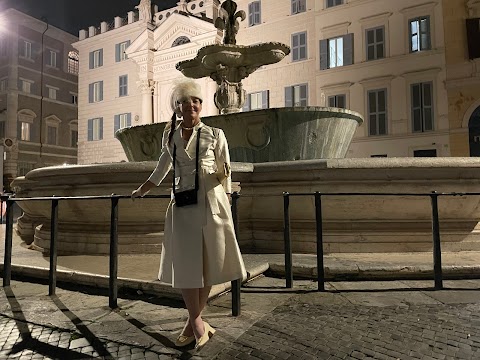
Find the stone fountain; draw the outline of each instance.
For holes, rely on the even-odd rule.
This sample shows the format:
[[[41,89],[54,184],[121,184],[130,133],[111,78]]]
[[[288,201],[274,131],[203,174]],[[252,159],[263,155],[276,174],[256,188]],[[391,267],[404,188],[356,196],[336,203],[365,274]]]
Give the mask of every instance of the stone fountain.
[[[276,43],[245,46],[235,45],[235,35],[238,30],[238,19],[245,19],[245,13],[237,10],[235,1],[224,1],[214,25],[225,32],[224,43],[201,48],[194,59],[177,64],[177,68],[186,76],[197,78],[209,75],[219,85],[214,99],[222,114],[202,119],[205,123],[222,128],[225,132],[231,149],[233,186],[243,195],[239,202],[239,243],[243,252],[283,252],[283,205],[282,192],[382,192],[477,191],[480,185],[480,160],[467,158],[429,159],[398,158],[374,159],[344,159],[346,152],[356,129],[363,122],[360,114],[348,110],[318,107],[269,109],[243,113],[239,112],[246,96],[241,81],[261,65],[279,61],[290,52],[286,45]],[[325,252],[372,252],[427,251],[431,249],[430,199],[414,197],[383,198],[377,197],[329,197],[323,203]],[[128,194],[150,174],[159,155],[164,124],[150,124],[119,130],[116,135],[121,142],[130,162],[44,168],[34,170],[14,181],[13,185],[20,197],[53,195],[62,196]],[[109,247],[109,202],[64,201],[59,206],[59,252],[65,254],[107,254]],[[123,253],[144,252],[159,252],[163,234],[164,216],[169,200],[143,199],[138,201],[122,200],[119,205],[119,251]],[[443,250],[480,250],[480,236],[477,224],[480,217],[480,197],[442,197],[439,202]],[[315,253],[315,237],[314,200],[310,196],[291,199],[291,227],[294,252]],[[24,216],[18,220],[17,231],[28,244],[34,241],[36,245],[49,251],[50,203],[21,202]],[[154,190],[153,194],[169,194],[169,181]]]

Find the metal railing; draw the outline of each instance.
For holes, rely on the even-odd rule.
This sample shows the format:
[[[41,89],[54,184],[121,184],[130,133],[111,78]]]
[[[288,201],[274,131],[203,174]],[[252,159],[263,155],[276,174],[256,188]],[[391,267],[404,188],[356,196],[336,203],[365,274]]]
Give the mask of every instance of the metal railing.
[[[10,286],[12,271],[13,220],[13,207],[16,202],[29,201],[51,201],[51,222],[49,280],[49,295],[55,295],[57,280],[58,227],[58,206],[60,201],[67,200],[110,200],[111,204],[110,237],[109,260],[109,304],[110,308],[117,308],[118,290],[118,220],[119,216],[118,211],[118,204],[120,199],[130,199],[131,197],[127,195],[113,195],[107,196],[47,197],[17,198],[9,196],[1,196],[1,203],[6,202],[6,218],[5,241],[3,273],[3,287]],[[232,291],[232,315],[236,316],[240,315],[240,288],[242,279],[231,281]],[[238,198],[238,193],[232,196],[234,220],[234,224],[238,224],[236,206]],[[171,195],[147,195],[143,197],[156,199],[160,198],[169,199]],[[236,233],[239,231],[235,228]]]
[[[283,193],[283,198],[285,270],[286,288],[293,288],[293,258],[290,219],[290,197],[313,196],[315,205],[316,239],[317,271],[317,291],[325,291],[324,255],[323,250],[323,227],[322,198],[330,196],[346,196],[429,197],[431,205],[433,253],[434,283],[435,289],[443,289],[442,260],[438,206],[438,196],[457,196],[480,195],[480,193],[440,193],[433,191],[429,193],[323,193],[319,192],[309,193]],[[2,196],[1,200],[7,202],[6,217],[5,248],[4,261],[3,286],[9,286],[11,277],[12,238],[13,232],[13,203],[20,201],[33,201],[48,200],[52,201],[51,218],[50,258],[49,281],[49,295],[55,294],[56,282],[58,220],[58,202],[64,200],[111,200],[110,244],[109,295],[109,305],[112,309],[117,307],[118,285],[117,281],[118,263],[118,203],[120,199],[130,198],[130,196],[113,194],[109,196],[57,197],[17,198]],[[238,316],[241,312],[240,290],[242,279],[231,281],[232,311],[232,316]],[[232,214],[235,231],[238,240],[238,202],[241,195],[235,191],[232,195]],[[170,195],[148,195],[143,198],[170,198]]]

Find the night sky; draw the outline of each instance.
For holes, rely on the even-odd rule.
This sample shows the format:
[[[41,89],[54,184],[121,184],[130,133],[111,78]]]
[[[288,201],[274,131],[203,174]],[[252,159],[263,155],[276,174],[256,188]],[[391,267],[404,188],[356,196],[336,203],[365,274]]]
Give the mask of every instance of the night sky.
[[[47,18],[49,23],[57,27],[67,31],[77,36],[80,29],[85,29],[89,26],[99,26],[101,21],[111,22],[115,16],[126,16],[127,12],[133,10],[136,5],[141,1],[137,0],[0,0],[0,11],[10,8],[14,8],[38,19],[43,17]],[[169,8],[175,6],[179,0],[152,0],[152,4],[157,4],[160,10]]]

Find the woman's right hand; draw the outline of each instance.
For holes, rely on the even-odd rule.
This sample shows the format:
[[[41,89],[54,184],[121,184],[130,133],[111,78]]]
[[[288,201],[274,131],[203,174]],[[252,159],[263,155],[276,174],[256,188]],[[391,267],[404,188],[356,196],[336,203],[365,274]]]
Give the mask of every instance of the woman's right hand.
[[[131,198],[133,202],[137,197],[141,197],[145,194],[142,193],[141,186],[140,187],[133,191],[132,190]]]

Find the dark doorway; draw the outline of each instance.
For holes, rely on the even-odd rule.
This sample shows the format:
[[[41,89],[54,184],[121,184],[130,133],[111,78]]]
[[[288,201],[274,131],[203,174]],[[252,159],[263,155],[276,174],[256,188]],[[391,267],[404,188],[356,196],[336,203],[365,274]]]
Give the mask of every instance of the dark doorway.
[[[469,137],[470,157],[480,157],[480,107],[477,107],[470,117],[469,122]]]
[[[436,149],[424,149],[420,150],[415,150],[413,154],[415,158],[416,157],[437,157],[437,153]]]

